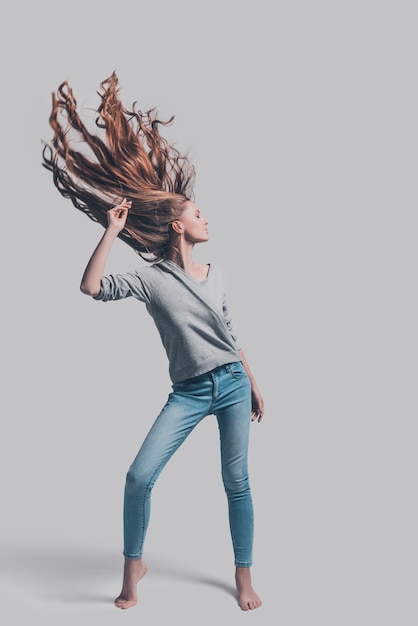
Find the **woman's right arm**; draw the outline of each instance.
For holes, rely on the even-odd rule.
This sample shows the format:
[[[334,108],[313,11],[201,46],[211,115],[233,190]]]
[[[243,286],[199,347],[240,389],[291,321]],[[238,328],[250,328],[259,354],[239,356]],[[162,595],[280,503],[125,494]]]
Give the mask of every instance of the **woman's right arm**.
[[[80,286],[80,290],[85,294],[94,297],[99,294],[101,286],[101,280],[103,276],[106,263],[109,254],[115,240],[125,225],[131,202],[124,198],[121,204],[114,207],[108,211],[107,215],[108,221],[108,225],[104,233],[90,259],[83,274]]]

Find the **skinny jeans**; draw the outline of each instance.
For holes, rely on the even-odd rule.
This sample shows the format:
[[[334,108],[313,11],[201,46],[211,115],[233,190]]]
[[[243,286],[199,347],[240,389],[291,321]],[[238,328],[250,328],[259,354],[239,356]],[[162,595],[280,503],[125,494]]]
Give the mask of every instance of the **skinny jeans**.
[[[153,424],[127,473],[124,496],[124,557],[131,559],[141,558],[150,515],[151,492],[156,481],[168,461],[200,421],[210,414],[216,415],[219,430],[221,461],[221,474],[228,503],[229,523],[236,567],[250,567],[252,563],[254,520],[252,500],[248,472],[248,453],[251,418],[251,389],[249,379],[241,362],[237,361],[216,368],[208,373],[174,384],[165,405]]]

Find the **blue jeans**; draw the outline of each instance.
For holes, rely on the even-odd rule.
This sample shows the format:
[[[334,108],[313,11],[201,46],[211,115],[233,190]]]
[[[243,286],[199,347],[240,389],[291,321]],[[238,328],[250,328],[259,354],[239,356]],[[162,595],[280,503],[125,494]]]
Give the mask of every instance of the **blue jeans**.
[[[153,486],[165,465],[198,423],[207,416],[212,414],[216,416],[220,435],[221,465],[222,478],[228,502],[229,522],[236,567],[250,567],[252,563],[253,531],[254,526],[252,501],[248,473],[248,450],[250,426],[251,400],[250,382],[242,364],[238,361],[221,366],[205,374],[174,384],[165,405],[152,426],[127,473],[124,498],[124,557],[136,559],[142,556],[144,542],[150,516],[150,499]]]

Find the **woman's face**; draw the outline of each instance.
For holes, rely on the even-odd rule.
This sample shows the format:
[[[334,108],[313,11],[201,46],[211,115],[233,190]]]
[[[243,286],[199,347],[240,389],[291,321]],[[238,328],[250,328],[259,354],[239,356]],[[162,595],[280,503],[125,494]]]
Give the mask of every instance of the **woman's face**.
[[[185,240],[193,244],[207,241],[209,239],[208,226],[208,220],[202,217],[199,210],[193,202],[187,201],[185,204],[185,208],[178,222],[181,228],[181,233]]]

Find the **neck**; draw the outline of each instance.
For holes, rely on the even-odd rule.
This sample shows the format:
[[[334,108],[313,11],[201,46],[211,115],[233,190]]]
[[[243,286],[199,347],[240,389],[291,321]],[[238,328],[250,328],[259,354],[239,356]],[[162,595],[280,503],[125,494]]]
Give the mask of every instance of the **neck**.
[[[192,258],[193,252],[194,244],[189,244],[183,241],[180,241],[178,246],[170,250],[169,254],[166,256],[169,260],[175,263],[187,272],[190,272],[192,268],[194,263]]]

